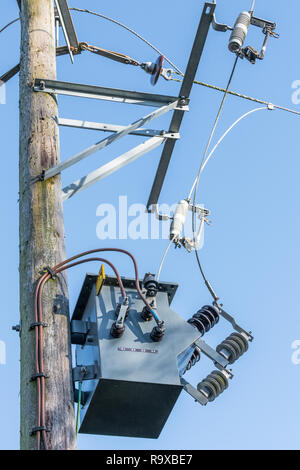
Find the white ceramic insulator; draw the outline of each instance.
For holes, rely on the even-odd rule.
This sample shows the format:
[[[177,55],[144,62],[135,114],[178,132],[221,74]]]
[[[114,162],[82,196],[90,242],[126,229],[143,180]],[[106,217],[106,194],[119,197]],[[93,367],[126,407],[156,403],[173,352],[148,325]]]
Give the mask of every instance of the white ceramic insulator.
[[[250,25],[251,19],[251,14],[246,11],[240,14],[237,19],[230,37],[229,43],[228,47],[231,52],[236,53],[240,51],[243,46]]]
[[[178,204],[175,211],[172,223],[171,222],[170,233],[170,239],[180,239],[187,214],[188,210],[189,204],[186,200],[181,200]]]

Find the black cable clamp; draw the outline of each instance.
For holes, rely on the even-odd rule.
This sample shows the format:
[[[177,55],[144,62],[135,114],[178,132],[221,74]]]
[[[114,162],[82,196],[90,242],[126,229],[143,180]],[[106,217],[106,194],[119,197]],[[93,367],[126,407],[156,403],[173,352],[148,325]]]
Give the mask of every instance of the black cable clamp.
[[[43,322],[35,322],[31,324],[29,328],[29,332],[30,331],[34,329],[39,326],[45,327],[43,328],[50,326],[47,323]]]
[[[53,280],[57,279],[57,276],[52,269],[48,266],[46,266],[43,270],[44,272],[48,272],[48,273],[51,277],[52,281]]]
[[[38,180],[40,181],[44,181],[45,179],[45,171],[44,169],[40,175],[38,175]]]
[[[37,373],[31,376],[30,382],[36,381],[39,378],[45,377],[43,378],[48,379],[49,377],[48,375],[43,372],[39,373]]]
[[[50,430],[44,426],[40,426],[32,428],[31,432],[30,433],[31,437],[32,436],[38,433],[39,432],[45,431],[46,432],[50,432]]]

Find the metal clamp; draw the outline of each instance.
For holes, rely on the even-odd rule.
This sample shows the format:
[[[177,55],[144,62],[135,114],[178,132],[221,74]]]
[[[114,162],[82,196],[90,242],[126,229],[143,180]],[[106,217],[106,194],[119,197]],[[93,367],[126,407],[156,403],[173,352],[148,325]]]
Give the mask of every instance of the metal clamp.
[[[266,20],[253,16],[252,16],[250,21],[252,25],[259,27],[262,29],[269,28],[272,30],[275,30],[277,26],[277,24],[268,20]]]
[[[196,347],[197,345],[203,354],[204,354],[212,360],[217,368],[222,371],[225,371],[229,376],[231,379],[233,375],[231,371],[226,369],[229,363],[229,361],[217,352],[203,340],[202,339],[198,339],[195,343]]]
[[[78,345],[82,345],[82,346],[86,344],[86,342],[92,342],[96,336],[96,332],[97,326],[95,322],[87,322],[79,320],[73,320],[71,323],[71,344]]]
[[[50,432],[50,429],[49,429],[44,426],[40,426],[32,428],[32,429],[30,433],[31,437],[32,436],[38,433],[39,432],[40,432],[44,431],[48,433]]]
[[[35,381],[39,378],[43,378],[48,379],[49,377],[48,375],[43,372],[39,372],[41,373],[37,373],[31,376],[30,381],[31,382]]]
[[[43,270],[44,272],[48,272],[49,276],[50,275],[52,280],[58,279],[57,278],[57,276],[52,269],[53,268],[51,268],[48,266],[46,266]]]
[[[80,366],[73,368],[73,381],[76,382],[80,382],[86,380],[91,380],[96,379],[99,371],[99,367],[97,363],[96,363],[92,365]]]
[[[200,392],[187,381],[183,378],[182,377],[180,378],[181,384],[182,384],[185,391],[190,395],[199,403],[203,406],[206,406],[208,402],[208,398],[202,393]]]
[[[117,322],[116,320],[117,325],[123,326],[126,318],[128,316],[129,308],[129,303],[127,298],[125,298],[123,304],[119,304],[117,307],[116,314],[117,312]]]
[[[45,327],[43,328],[50,326],[47,323],[43,322],[35,322],[31,324],[29,328],[29,331],[31,331],[37,327],[40,326]]]
[[[238,325],[233,317],[226,312],[222,307],[222,304],[218,304],[218,303],[216,300],[213,304],[219,309],[219,314],[232,325],[234,329],[238,332],[247,336],[249,341],[251,342],[255,339],[254,338],[251,331],[247,332],[246,330]]]
[[[213,29],[220,32],[227,32],[229,30],[233,30],[233,28],[225,24],[218,23],[216,20],[216,16],[215,13],[213,14],[212,25]]]

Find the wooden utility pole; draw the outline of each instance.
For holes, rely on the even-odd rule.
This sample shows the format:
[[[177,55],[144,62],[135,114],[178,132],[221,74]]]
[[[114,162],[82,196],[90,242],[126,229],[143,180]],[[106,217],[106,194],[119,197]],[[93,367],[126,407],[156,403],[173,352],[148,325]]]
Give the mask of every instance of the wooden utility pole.
[[[61,194],[61,181],[59,175],[45,182],[37,180],[42,171],[59,163],[59,137],[56,119],[58,115],[56,97],[46,93],[33,92],[32,85],[35,78],[56,79],[56,61],[54,15],[53,0],[21,0],[21,29],[20,110],[20,301],[21,323],[21,448],[27,450],[36,449],[36,436],[30,436],[32,428],[37,427],[37,381],[30,382],[30,378],[35,372],[35,332],[28,329],[34,321],[34,289],[42,269],[47,266],[53,266],[65,259],[64,227]],[[75,449],[75,426],[71,372],[71,353],[69,335],[68,291],[66,279],[61,278],[47,283],[44,296],[44,321],[49,325],[44,330],[44,355],[45,371],[49,377],[46,381],[46,427],[50,430],[47,434],[49,449]]]

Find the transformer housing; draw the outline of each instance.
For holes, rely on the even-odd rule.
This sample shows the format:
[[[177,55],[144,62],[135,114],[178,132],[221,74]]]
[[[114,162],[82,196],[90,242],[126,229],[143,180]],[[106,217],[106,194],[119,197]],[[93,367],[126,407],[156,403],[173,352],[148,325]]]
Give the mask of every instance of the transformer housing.
[[[160,282],[158,292],[156,296],[157,312],[166,325],[166,332],[161,342],[154,342],[149,338],[156,321],[144,321],[141,316],[144,304],[136,290],[134,279],[122,278],[129,301],[130,311],[125,323],[126,327],[124,335],[116,340],[110,333],[111,326],[116,320],[116,313],[117,304],[122,302],[121,292],[115,277],[106,277],[98,297],[96,285],[98,275],[87,274],[72,318],[72,344],[76,343],[76,366],[73,370],[74,384],[82,380],[82,407],[80,413],[80,433],[110,435],[146,438],[158,438],[183,388],[180,378],[178,359],[188,361],[193,351],[192,345],[200,336],[200,332],[169,308],[178,286],[173,283]]]

